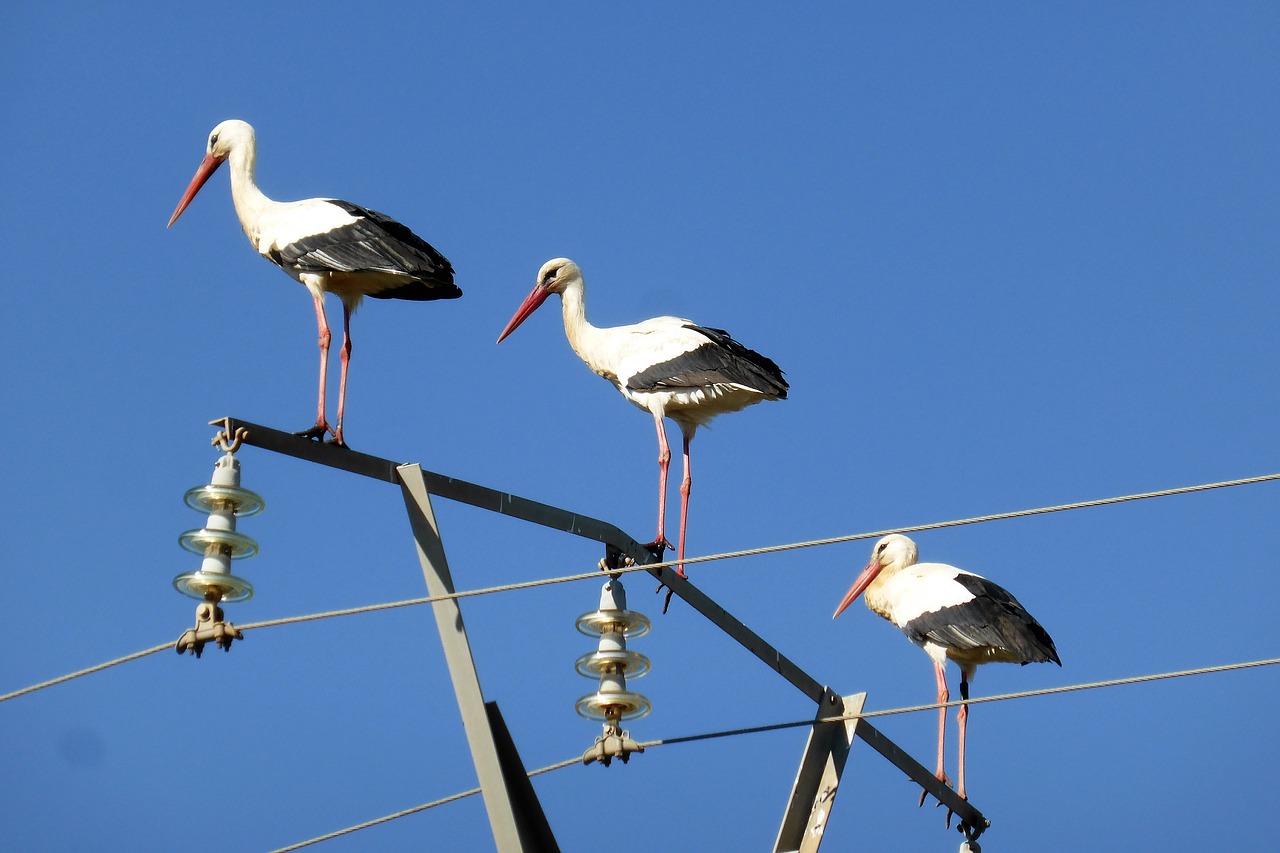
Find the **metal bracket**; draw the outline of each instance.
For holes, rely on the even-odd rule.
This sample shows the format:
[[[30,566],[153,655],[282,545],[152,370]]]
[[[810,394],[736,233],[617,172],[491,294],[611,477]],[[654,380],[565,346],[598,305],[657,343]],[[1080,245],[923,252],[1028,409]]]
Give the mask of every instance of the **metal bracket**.
[[[224,621],[224,612],[217,602],[210,598],[198,605],[196,609],[196,627],[184,632],[176,643],[176,650],[180,655],[190,650],[197,658],[201,657],[205,644],[211,641],[225,651],[229,651],[233,640],[242,640],[244,634],[231,623]]]
[[[222,428],[212,439],[211,444],[221,449],[225,452],[234,454],[248,437],[250,432],[245,428],[238,426],[232,429],[232,418],[228,417],[208,422],[213,426],[221,426]]]
[[[979,826],[973,826],[962,821],[957,828],[965,835],[966,840],[960,845],[959,853],[981,853],[981,848],[978,842],[978,839],[989,825],[989,822]]]
[[[600,561],[598,565],[600,571],[608,573],[615,580],[618,576],[617,571],[635,565],[634,560],[617,546],[605,542],[606,555]]]
[[[816,853],[822,840],[858,724],[857,714],[861,712],[867,694],[862,693],[842,698],[828,688],[817,712],[817,718],[842,716],[850,718],[840,722],[815,723],[812,728],[774,848],[775,853]]]

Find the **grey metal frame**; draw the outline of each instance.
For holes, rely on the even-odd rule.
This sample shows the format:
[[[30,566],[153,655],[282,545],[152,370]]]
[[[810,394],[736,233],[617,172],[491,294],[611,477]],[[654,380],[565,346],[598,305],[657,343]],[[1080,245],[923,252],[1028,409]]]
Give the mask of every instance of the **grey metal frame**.
[[[660,561],[649,550],[612,524],[498,490],[344,448],[335,447],[239,419],[225,418],[210,422],[232,435],[244,429],[244,444],[394,484],[401,487],[431,596],[455,592],[429,498],[433,495],[591,539],[643,566]],[[497,727],[486,710],[457,599],[432,603],[495,840],[500,851],[558,850],[524,768],[494,705]],[[855,736],[863,740],[958,816],[971,841],[990,825],[985,816],[862,717],[843,722],[814,724],[774,849],[817,851],[849,748]],[[658,566],[646,570],[679,597],[816,703],[818,719],[859,714],[866,694],[842,698],[804,671],[669,566]]]

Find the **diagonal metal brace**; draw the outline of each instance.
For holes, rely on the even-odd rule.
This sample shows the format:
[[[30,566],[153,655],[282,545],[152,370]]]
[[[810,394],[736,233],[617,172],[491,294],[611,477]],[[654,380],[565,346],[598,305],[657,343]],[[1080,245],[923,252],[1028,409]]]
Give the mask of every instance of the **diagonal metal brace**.
[[[431,602],[437,626],[496,846],[501,853],[554,849],[544,842],[551,834],[525,771],[495,704],[491,710],[486,707],[458,600],[446,598]],[[417,464],[396,467],[428,592],[433,597],[448,596],[455,591],[424,475]]]

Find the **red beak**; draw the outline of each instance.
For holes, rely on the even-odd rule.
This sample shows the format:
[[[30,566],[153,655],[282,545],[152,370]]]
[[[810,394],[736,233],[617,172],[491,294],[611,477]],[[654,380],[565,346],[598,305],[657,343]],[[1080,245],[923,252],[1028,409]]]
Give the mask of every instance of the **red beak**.
[[[851,604],[857,599],[876,577],[882,568],[878,558],[873,557],[871,561],[864,569],[855,580],[852,586],[833,614],[833,619],[837,617]]]
[[[166,227],[171,226],[180,216],[201,188],[222,163],[224,159],[217,158],[212,154],[208,154],[201,163],[170,219]]]
[[[497,344],[501,342],[527,319],[550,295],[550,291],[538,284],[524,301],[497,339]]]

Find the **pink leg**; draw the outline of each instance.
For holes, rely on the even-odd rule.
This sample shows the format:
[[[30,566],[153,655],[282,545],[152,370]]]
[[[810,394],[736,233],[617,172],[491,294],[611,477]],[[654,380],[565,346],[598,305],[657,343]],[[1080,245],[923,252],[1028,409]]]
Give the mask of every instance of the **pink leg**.
[[[318,340],[320,358],[317,415],[315,425],[310,429],[297,434],[318,440],[331,430],[326,419],[326,399],[327,361],[331,339],[331,335],[324,309],[323,296],[313,296],[319,335]]]
[[[349,363],[352,347],[349,328],[351,309],[344,301],[344,337],[340,355],[341,366],[339,396],[336,426],[332,443],[344,447],[343,429],[345,401]]]
[[[957,792],[961,798],[967,799],[966,788],[966,742],[969,690],[969,682],[972,678],[976,668],[961,668],[962,678],[960,686],[961,698],[966,701],[960,708],[957,715],[958,731],[958,785]]]
[[[942,782],[949,784],[944,769],[945,728],[946,708],[939,708],[938,739],[937,768],[934,775]],[[934,661],[934,665],[938,691],[936,700],[940,705],[949,702],[949,693],[943,664]],[[923,791],[920,798],[920,806],[924,803],[927,793]]]
[[[665,547],[665,512],[667,481],[670,456],[670,452],[662,416],[654,415],[659,447],[658,463],[659,467],[659,498],[657,534],[653,547]]]
[[[683,457],[684,473],[680,489],[681,499],[681,507],[680,526],[677,557],[680,562],[676,569],[679,575],[686,577],[682,564],[685,557],[686,530],[689,498],[691,490],[690,445],[693,434],[691,430],[683,433]]]

